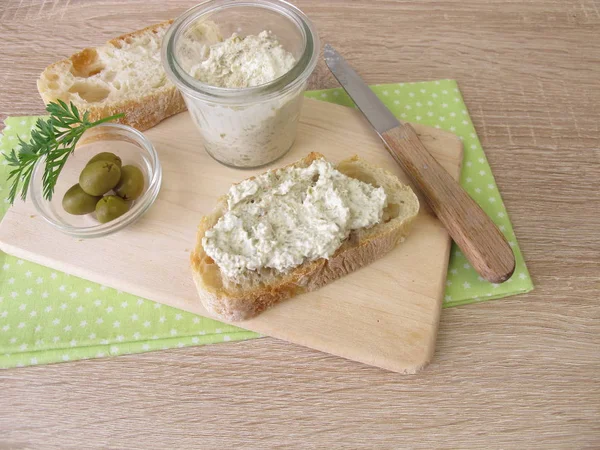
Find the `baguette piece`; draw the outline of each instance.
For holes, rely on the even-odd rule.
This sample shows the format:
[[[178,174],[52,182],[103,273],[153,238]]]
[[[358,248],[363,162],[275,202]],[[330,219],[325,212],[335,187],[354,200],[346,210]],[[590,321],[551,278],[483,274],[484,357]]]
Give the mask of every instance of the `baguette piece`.
[[[169,20],[113,39],[101,47],[87,48],[66,59],[56,62],[45,69],[37,82],[39,92],[45,104],[60,99],[67,103],[72,102],[82,111],[88,111],[92,121],[118,113],[125,113],[125,117],[116,121],[143,130],[150,128],[171,115],[184,111],[186,107],[181,94],[166,76],[161,63],[160,55],[162,39],[173,20]]]
[[[227,210],[227,196],[221,197],[212,213],[202,218],[198,229],[196,245],[191,255],[191,268],[200,299],[207,310],[219,317],[232,322],[251,318],[284,299],[306,292],[315,290],[378,259],[390,251],[408,234],[411,223],[419,212],[419,201],[410,187],[402,184],[396,176],[380,168],[374,167],[356,156],[339,163],[335,168],[346,175],[385,189],[389,204],[384,211],[382,221],[372,227],[354,230],[329,260],[323,258],[310,262],[306,262],[284,274],[271,269],[249,272],[241,281],[228,279],[204,250],[202,240],[207,230],[211,229]],[[291,165],[297,167],[308,167],[314,160],[324,157],[316,152]]]

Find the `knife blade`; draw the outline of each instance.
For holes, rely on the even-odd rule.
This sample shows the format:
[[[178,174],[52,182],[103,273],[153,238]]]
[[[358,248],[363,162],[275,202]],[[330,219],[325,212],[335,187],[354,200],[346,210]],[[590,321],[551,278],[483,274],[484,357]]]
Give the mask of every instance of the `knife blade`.
[[[327,43],[324,48],[324,60],[335,77],[379,135],[391,155],[407,174],[424,196],[427,202],[475,270],[485,279],[494,283],[500,283],[509,279],[515,268],[514,254],[505,237],[482,209],[433,157],[419,139],[417,134],[410,124],[400,122],[379,99],[354,70],[334,48]]]
[[[364,82],[360,77],[342,57],[339,53],[328,44],[324,45],[324,57],[327,65],[334,76],[350,96],[375,130],[380,134],[388,130],[401,125],[399,121],[368,86]]]

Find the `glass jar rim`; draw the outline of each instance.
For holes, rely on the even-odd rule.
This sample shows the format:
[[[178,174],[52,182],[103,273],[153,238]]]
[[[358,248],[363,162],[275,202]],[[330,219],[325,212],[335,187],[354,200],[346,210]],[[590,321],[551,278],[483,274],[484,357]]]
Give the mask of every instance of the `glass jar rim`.
[[[193,97],[217,99],[224,102],[231,101],[238,103],[240,99],[249,96],[268,98],[279,95],[293,89],[308,78],[316,66],[319,50],[319,39],[313,24],[301,10],[284,0],[207,0],[189,9],[176,19],[168,30],[163,40],[161,52],[161,58],[166,73],[174,84],[184,93]],[[244,88],[228,88],[215,86],[204,83],[189,75],[181,66],[175,56],[174,48],[177,41],[188,26],[205,14],[225,9],[231,7],[261,7],[280,14],[296,25],[304,38],[304,48],[301,56],[292,69],[272,81],[256,86]]]

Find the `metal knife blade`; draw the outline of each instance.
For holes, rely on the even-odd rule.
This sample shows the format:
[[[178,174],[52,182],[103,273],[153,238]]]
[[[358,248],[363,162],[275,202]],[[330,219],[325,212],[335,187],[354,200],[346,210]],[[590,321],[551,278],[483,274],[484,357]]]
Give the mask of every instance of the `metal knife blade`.
[[[340,84],[349,95],[379,135],[387,131],[400,125],[399,121],[371,90],[368,86],[337,51],[327,43],[324,47],[324,58],[328,67]]]

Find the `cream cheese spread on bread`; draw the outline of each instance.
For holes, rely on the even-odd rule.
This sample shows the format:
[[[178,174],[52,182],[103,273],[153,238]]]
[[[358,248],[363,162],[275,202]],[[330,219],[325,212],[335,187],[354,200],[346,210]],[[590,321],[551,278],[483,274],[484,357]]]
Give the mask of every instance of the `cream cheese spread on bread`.
[[[304,262],[332,256],[352,230],[370,227],[380,222],[387,202],[384,189],[347,176],[338,171],[325,159],[317,159],[307,167],[290,167],[269,172],[231,187],[228,194],[228,209],[213,227],[205,233],[202,244],[206,252],[217,264],[225,276],[235,278],[247,271],[269,268],[284,272],[298,266]]]

